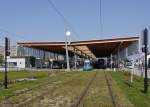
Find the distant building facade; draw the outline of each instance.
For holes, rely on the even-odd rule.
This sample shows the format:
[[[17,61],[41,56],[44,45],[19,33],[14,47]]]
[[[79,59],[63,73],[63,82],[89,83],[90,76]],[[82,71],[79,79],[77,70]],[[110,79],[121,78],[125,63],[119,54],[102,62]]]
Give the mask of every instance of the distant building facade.
[[[26,56],[33,56],[38,59],[42,59],[47,61],[50,60],[64,60],[64,55],[57,53],[46,51],[38,49],[31,48],[27,47],[18,46],[17,49],[17,56],[21,57]]]
[[[10,56],[17,56],[17,46],[11,46],[10,49]],[[4,55],[5,53],[5,47],[4,46],[0,46],[0,54]]]

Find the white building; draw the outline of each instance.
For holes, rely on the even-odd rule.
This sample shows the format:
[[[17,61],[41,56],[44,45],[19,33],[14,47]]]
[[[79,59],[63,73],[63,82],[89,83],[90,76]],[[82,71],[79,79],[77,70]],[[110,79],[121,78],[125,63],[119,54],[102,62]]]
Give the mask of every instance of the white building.
[[[9,69],[10,68],[22,68],[20,69],[31,67],[31,59],[33,58],[29,57],[8,57],[7,60]]]
[[[7,59],[8,65],[9,67],[20,68],[25,68],[26,67],[25,64],[25,58],[9,58]]]

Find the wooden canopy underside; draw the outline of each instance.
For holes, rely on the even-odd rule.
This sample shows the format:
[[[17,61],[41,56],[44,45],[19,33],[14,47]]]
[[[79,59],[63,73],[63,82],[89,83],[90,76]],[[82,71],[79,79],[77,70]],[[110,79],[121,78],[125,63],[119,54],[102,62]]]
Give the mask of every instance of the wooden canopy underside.
[[[101,57],[105,57],[110,56],[111,53],[116,53],[118,49],[121,50],[127,47],[134,42],[138,41],[139,39],[139,37],[130,37],[128,38],[122,38],[110,39],[98,40],[82,41],[71,42],[69,46],[68,44],[68,48],[70,55],[73,55],[74,52],[79,55],[93,57],[91,58]],[[28,47],[42,50],[54,52],[62,54],[65,54],[65,42],[20,42],[19,41],[18,46]]]

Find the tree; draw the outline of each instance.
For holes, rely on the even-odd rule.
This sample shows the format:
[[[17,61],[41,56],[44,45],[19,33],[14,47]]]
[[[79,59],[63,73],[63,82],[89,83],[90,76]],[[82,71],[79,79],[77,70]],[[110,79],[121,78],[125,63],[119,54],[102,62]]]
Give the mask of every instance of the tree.
[[[4,60],[4,57],[1,53],[0,56],[0,64],[1,66]]]

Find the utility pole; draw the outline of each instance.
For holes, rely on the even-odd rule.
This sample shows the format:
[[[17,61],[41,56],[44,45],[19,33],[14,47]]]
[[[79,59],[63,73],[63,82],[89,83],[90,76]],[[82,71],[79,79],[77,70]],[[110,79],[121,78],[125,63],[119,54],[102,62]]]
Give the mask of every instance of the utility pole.
[[[8,83],[7,78],[7,56],[11,55],[10,54],[10,41],[6,36],[5,38],[5,74],[4,81],[5,89],[9,88],[7,86]]]

